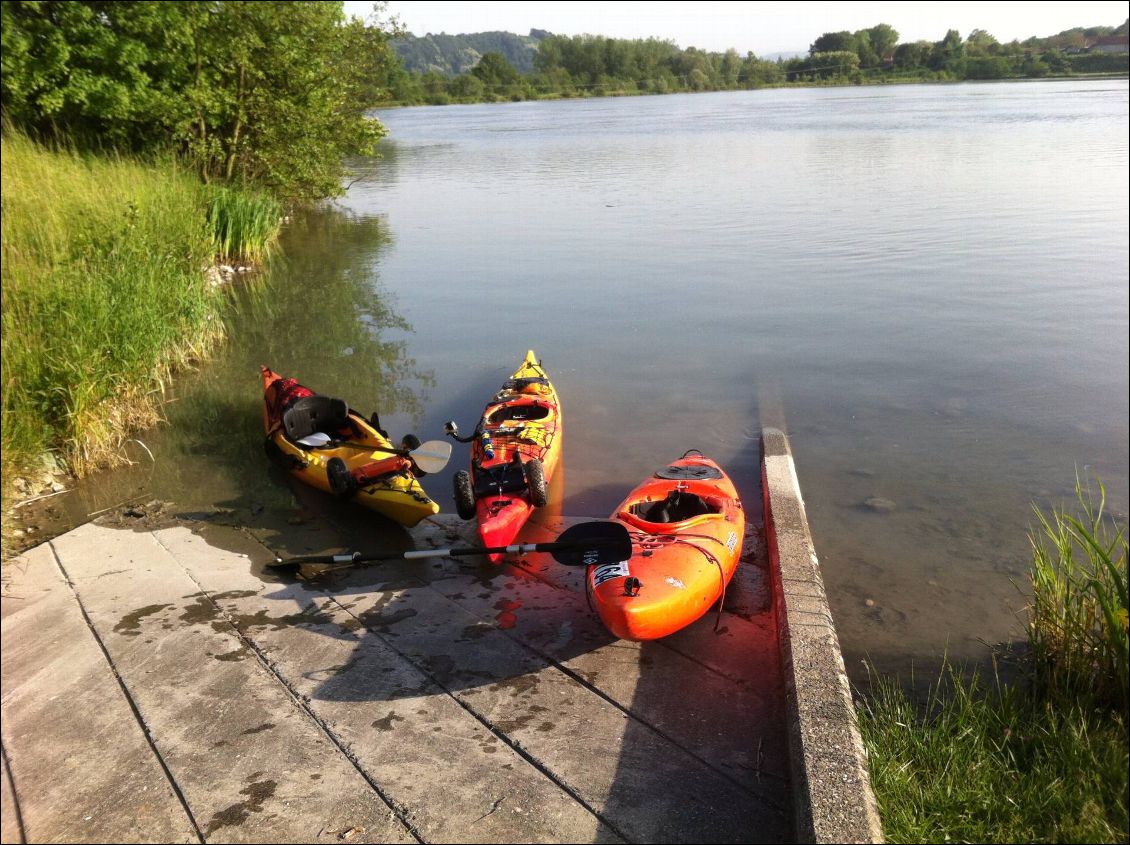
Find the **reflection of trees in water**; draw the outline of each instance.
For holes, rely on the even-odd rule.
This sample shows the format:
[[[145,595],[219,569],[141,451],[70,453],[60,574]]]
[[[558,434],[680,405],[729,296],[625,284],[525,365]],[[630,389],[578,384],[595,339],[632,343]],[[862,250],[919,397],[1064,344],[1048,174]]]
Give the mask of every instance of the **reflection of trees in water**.
[[[239,486],[267,487],[262,444],[262,391],[258,367],[263,364],[320,392],[341,397],[365,415],[377,410],[384,418],[398,413],[418,421],[422,416],[426,389],[435,385],[434,373],[419,369],[408,353],[405,335],[413,329],[395,310],[395,302],[381,285],[375,268],[381,251],[390,241],[386,225],[378,218],[357,218],[332,207],[303,212],[284,228],[281,256],[269,271],[231,294],[236,301],[227,319],[230,343],[195,375],[177,383],[177,400],[165,408],[169,426],[161,446],[179,456],[190,455],[205,467],[235,475]],[[188,470],[184,482],[200,470]],[[396,440],[405,432],[389,431]]]

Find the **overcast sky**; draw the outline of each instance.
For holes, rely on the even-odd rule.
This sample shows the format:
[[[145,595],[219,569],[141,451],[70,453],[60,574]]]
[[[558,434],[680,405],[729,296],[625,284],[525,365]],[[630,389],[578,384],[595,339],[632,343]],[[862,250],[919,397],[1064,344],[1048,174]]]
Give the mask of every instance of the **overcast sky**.
[[[822,33],[844,30],[854,31],[887,22],[899,32],[900,41],[941,40],[949,28],[957,29],[964,38],[973,28],[985,29],[1001,42],[1050,35],[1077,26],[1119,26],[1130,13],[1130,2],[743,2],[736,0],[725,2],[620,2],[616,0],[563,2],[444,2],[440,0],[390,0],[388,12],[399,17],[406,29],[416,35],[445,32],[449,34],[501,30],[526,35],[532,27],[566,35],[591,34],[627,38],[658,38],[713,51],[736,48],[742,55],[751,50],[760,55],[789,51],[804,51]],[[372,8],[372,2],[345,2],[347,13],[366,17]]]

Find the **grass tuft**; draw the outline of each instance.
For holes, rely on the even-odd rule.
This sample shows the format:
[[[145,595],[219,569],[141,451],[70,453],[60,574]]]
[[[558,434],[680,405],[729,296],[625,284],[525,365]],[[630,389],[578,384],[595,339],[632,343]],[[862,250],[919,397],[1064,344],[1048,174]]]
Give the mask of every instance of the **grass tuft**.
[[[45,452],[54,452],[78,475],[123,461],[121,446],[130,433],[159,421],[163,391],[173,371],[205,357],[224,336],[222,314],[226,299],[207,280],[203,271],[214,262],[216,246],[209,222],[209,192],[181,169],[171,159],[147,163],[112,155],[90,156],[63,149],[46,149],[16,132],[4,131],[2,139],[2,219],[0,225],[2,300],[2,344],[0,364],[2,386],[3,474],[8,481]],[[224,235],[232,243],[247,244],[246,235]],[[257,244],[269,244],[261,229]]]
[[[1104,515],[1105,491],[1100,482],[1097,498],[1077,478],[1076,491],[1080,516],[1059,509],[1049,518],[1037,509],[1039,532],[1030,535],[1035,555],[1031,578],[1033,596],[1029,607],[1028,634],[1037,680],[1049,698],[1084,696],[1125,712],[1128,705],[1130,638],[1128,629],[1127,546],[1125,527],[1112,531]]]
[[[216,186],[209,189],[208,216],[209,227],[213,234],[214,251],[218,257],[231,261],[260,262],[267,258],[274,247],[279,229],[279,222],[283,212],[279,203],[271,196],[263,193]]]

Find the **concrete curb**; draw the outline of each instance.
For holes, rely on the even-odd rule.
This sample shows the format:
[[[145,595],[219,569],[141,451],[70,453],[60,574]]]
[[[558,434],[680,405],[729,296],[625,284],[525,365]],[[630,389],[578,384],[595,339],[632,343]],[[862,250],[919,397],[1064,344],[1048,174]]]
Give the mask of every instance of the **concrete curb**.
[[[791,771],[797,840],[804,842],[882,842],[882,831],[877,807],[870,783],[865,752],[857,725],[849,686],[829,605],[826,597],[787,436],[780,429],[763,428],[761,441],[763,505],[782,666],[786,689]]]

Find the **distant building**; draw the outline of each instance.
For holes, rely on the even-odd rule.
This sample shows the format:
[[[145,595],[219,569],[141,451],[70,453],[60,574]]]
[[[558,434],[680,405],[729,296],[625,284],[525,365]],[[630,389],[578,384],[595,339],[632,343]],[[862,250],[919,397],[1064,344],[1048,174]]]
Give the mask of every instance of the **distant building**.
[[[1130,41],[1126,35],[1113,35],[1095,39],[1088,44],[1088,52],[1095,53],[1125,53],[1130,52]]]

